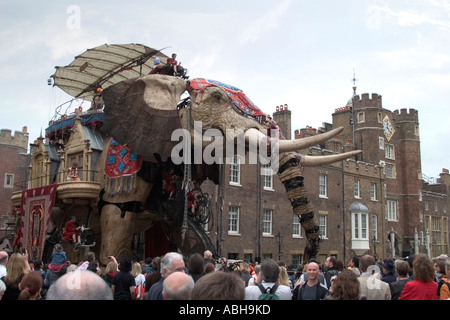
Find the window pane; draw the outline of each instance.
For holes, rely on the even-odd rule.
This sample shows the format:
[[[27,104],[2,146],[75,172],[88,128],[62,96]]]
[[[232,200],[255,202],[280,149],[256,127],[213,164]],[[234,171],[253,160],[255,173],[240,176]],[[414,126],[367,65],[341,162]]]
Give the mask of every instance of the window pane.
[[[367,214],[361,214],[361,238],[366,239],[367,239]]]
[[[354,233],[355,239],[358,239],[359,237],[359,216],[356,212],[354,215]]]
[[[326,196],[327,194],[326,190],[327,180],[327,176],[324,174],[320,174],[319,177],[319,195],[322,196]]]
[[[377,231],[377,215],[372,215],[372,239],[374,236],[376,240],[378,240]]]
[[[239,231],[239,226],[238,221],[239,223],[239,207],[231,206],[229,208],[229,222],[228,231],[234,233],[238,233]]]
[[[14,175],[12,174],[8,174],[8,172],[5,176],[5,180],[4,187],[13,187],[14,181]]]
[[[268,209],[264,209],[263,218],[263,233],[268,234],[272,234],[272,210]]]
[[[300,220],[298,215],[293,215],[293,236],[301,236],[301,229]]]
[[[327,218],[326,215],[319,215],[319,232],[321,237],[326,238],[326,222]]]
[[[396,208],[397,210],[397,201],[393,200],[387,200],[387,216],[388,220],[390,220],[397,221],[398,217],[397,218],[397,213]]]
[[[376,192],[376,183],[371,183],[371,200],[375,200],[377,199]]]
[[[233,157],[230,162],[230,182],[239,184],[240,182],[240,159],[237,157]]]
[[[356,198],[360,198],[360,182],[359,180],[355,180],[354,183],[354,197]]]

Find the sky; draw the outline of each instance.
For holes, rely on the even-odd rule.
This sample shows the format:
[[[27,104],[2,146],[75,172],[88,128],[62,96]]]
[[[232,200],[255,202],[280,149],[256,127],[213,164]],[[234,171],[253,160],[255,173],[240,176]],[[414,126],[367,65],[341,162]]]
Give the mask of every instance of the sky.
[[[169,2],[128,0],[90,1],[39,1],[1,0],[0,5],[0,68],[2,75],[0,82],[0,128],[21,131],[24,126],[28,127],[30,144],[43,132],[54,115],[57,107],[72,99],[59,88],[46,84],[56,67],[70,64],[76,56],[88,49],[104,44],[137,43],[160,49],[167,55],[178,53],[177,60],[185,66],[191,79],[199,77],[216,80],[238,87],[264,112],[272,114],[278,105],[287,104],[292,113],[292,131],[309,126],[320,128],[323,122],[331,123],[334,110],[344,106],[352,95],[353,78],[356,78],[357,94],[376,93],[382,96],[383,107],[389,110],[416,109],[419,113],[422,167],[422,173],[431,178],[438,177],[443,168],[450,168],[450,104],[450,0],[413,0],[393,1],[371,0],[325,0],[313,1],[293,0],[197,1],[173,0]]]

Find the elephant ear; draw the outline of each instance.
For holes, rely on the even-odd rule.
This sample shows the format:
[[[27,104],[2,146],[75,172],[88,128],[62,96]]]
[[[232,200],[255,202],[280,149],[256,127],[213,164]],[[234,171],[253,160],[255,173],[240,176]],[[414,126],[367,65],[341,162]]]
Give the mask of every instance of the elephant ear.
[[[159,154],[160,158],[164,161],[169,157],[173,148],[179,141],[171,141],[172,132],[176,129],[182,128],[177,110],[177,105],[182,94],[186,89],[186,83],[182,79],[170,76],[156,75],[150,75],[120,82],[103,90],[103,94],[105,118],[101,130],[111,136],[120,144],[127,144],[133,153],[141,154],[146,161],[155,161],[155,154]]]

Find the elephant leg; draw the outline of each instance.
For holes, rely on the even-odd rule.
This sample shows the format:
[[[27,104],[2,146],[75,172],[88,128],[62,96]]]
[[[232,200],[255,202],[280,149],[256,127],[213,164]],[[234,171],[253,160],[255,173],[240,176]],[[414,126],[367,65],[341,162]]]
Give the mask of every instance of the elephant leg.
[[[108,256],[114,256],[118,260],[124,257],[129,257],[131,254],[131,244],[133,235],[144,231],[152,226],[155,220],[151,216],[157,216],[150,213],[144,212],[137,213],[126,211],[123,216],[120,208],[113,204],[108,204],[103,206],[101,214],[101,227],[102,233],[100,253],[100,259],[101,263],[106,264],[109,262]]]
[[[319,225],[312,209],[312,206],[307,196],[307,191],[304,186],[302,172],[298,164],[298,159],[294,153],[284,153],[280,155],[279,162],[279,170],[278,172],[280,179],[284,185],[289,199],[293,208],[293,212],[299,216],[301,225],[304,230],[306,235],[307,243],[304,252],[304,261],[307,261],[317,255],[319,248],[319,243],[320,239],[319,234]]]

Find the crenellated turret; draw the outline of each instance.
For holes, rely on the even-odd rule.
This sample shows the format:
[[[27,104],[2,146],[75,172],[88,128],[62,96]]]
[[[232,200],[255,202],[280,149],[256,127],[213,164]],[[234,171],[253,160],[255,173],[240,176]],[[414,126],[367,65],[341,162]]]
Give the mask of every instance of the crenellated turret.
[[[382,96],[376,93],[372,93],[371,96],[367,93],[363,93],[360,98],[358,95],[354,96],[352,102],[354,110],[356,110],[366,108],[382,108]]]
[[[23,149],[26,151],[28,148],[28,137],[29,135],[27,131],[27,127],[23,127],[22,131],[18,131],[16,130],[12,136],[11,134],[12,130],[8,129],[1,129],[0,132],[0,144],[18,147]]]

